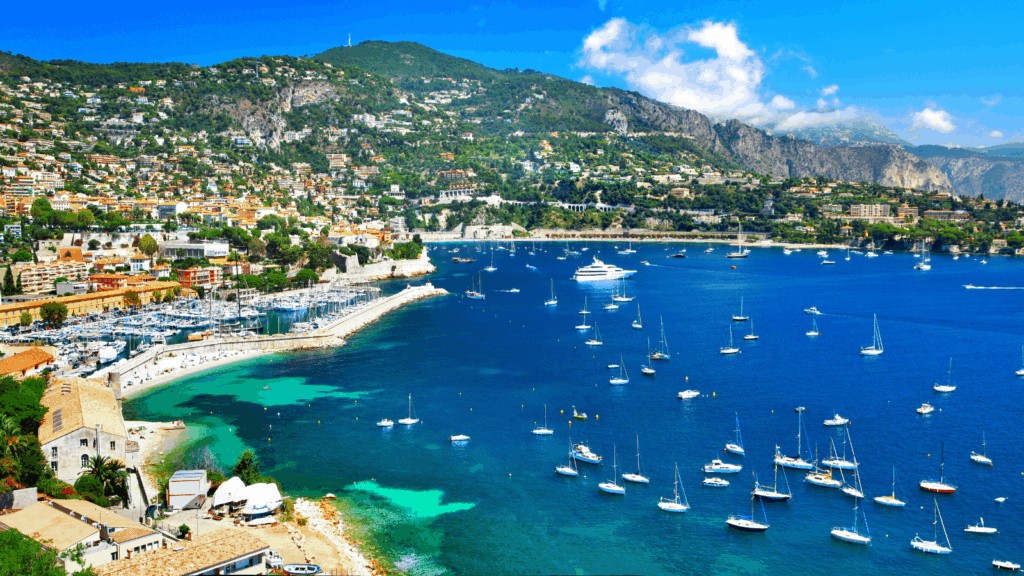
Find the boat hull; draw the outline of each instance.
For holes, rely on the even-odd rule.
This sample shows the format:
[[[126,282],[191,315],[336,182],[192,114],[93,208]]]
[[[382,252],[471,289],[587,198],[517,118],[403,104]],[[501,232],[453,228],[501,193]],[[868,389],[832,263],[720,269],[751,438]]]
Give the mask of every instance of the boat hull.
[[[856,532],[846,528],[835,527],[831,532],[832,537],[848,543],[860,545],[870,545],[871,541],[870,537],[862,535]]]
[[[725,451],[733,454],[741,456],[745,456],[745,452],[744,448],[734,443],[730,443],[725,446]]]
[[[898,499],[891,495],[883,496],[875,497],[874,500],[877,504],[885,506],[894,507],[905,507],[906,503]]]
[[[915,538],[911,543],[913,548],[917,550],[925,553],[943,555],[949,554],[953,551],[951,548],[943,546],[933,541],[924,541],[919,538]]]
[[[640,474],[622,474],[622,479],[631,482],[641,484],[650,484],[650,479]]]
[[[676,513],[683,513],[688,511],[690,507],[681,503],[673,501],[663,501],[658,503],[658,507],[662,510],[667,512]]]
[[[802,470],[813,470],[813,464],[802,460],[803,459],[781,458],[776,458],[775,463],[784,468]]]
[[[610,482],[604,482],[599,484],[599,489],[603,492],[610,494],[617,495],[625,495],[625,488],[617,484]]]
[[[767,531],[770,525],[759,523],[749,519],[743,518],[730,517],[726,522],[728,526],[737,530],[754,533]]]
[[[922,481],[919,485],[920,489],[924,491],[940,494],[954,494],[957,488],[958,487],[939,482]]]

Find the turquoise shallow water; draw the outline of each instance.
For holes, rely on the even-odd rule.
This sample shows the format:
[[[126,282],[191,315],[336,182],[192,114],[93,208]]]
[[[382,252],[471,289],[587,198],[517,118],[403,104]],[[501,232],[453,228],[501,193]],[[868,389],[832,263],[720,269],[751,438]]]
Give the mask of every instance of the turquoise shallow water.
[[[674,246],[640,245],[635,256],[616,255],[610,245],[592,244],[583,257],[555,260],[562,248],[551,245],[534,256],[497,251],[494,273],[484,273],[485,302],[460,297],[489,255],[470,265],[452,264],[444,246],[433,252],[440,269],[432,281],[454,293],[401,310],[355,336],[343,349],[277,355],[200,374],[128,402],[125,412],[142,419],[184,418],[198,434],[212,438],[211,451],[228,468],[243,447],[255,447],[266,467],[293,494],[342,494],[363,517],[387,558],[409,573],[505,573],[782,574],[823,570],[859,574],[987,573],[992,558],[1024,559],[1024,457],[1020,424],[1024,381],[1014,377],[1024,339],[1024,290],[965,290],[962,285],[1024,287],[1024,270],[1018,260],[934,257],[931,272],[912,271],[913,257],[903,254],[870,259],[833,253],[834,267],[821,266],[812,251],[785,256],[779,250],[758,250],[739,263],[691,246],[688,259],[667,259]],[[806,485],[795,471],[787,475],[795,497],[787,504],[766,504],[771,530],[759,536],[728,531],[725,517],[749,509],[749,471],[770,479],[774,444],[796,451],[796,405],[806,406],[807,439],[824,453],[834,432],[821,421],[837,412],[854,420],[851,428],[868,498],[889,492],[892,465],[897,467],[897,493],[909,506],[899,510],[864,504],[874,544],[864,549],[830,540],[829,529],[852,521],[852,501],[837,492]],[[640,271],[626,286],[643,310],[645,330],[632,330],[635,302],[612,312],[601,310],[613,287],[579,285],[567,278],[595,252],[607,261]],[[910,549],[914,534],[931,537],[931,497],[917,489],[917,481],[937,475],[940,446],[945,443],[947,477],[961,490],[938,499],[954,551],[947,557],[929,557]],[[718,456],[732,435],[734,411],[740,415],[747,451],[743,473],[725,490],[702,488],[700,465]],[[649,486],[628,485],[624,498],[601,494],[596,485],[610,476],[613,445],[626,472],[635,467],[634,441],[638,432]],[[606,466],[582,465],[579,479],[557,477],[552,468],[565,461],[570,435],[606,457]],[[663,316],[673,356],[651,380],[638,374],[649,338],[658,341],[658,316]],[[659,496],[670,496],[675,461],[693,509],[685,515],[667,515],[656,508]],[[596,349],[582,345],[586,337],[573,329],[586,296],[605,343]],[[408,392],[423,423],[411,428],[377,429],[377,419],[404,417]],[[862,358],[857,350],[871,341],[871,315],[877,312],[886,352],[878,358]],[[730,322],[742,296],[761,340],[740,341],[750,325]],[[630,385],[610,387],[608,365],[622,355],[630,374]],[[994,537],[972,536],[961,531],[980,516],[1002,532]],[[957,392],[941,397],[930,386],[945,379],[950,355]],[[970,450],[980,450],[984,430],[994,468],[970,463]],[[821,310],[819,339],[806,338],[811,318],[801,311],[812,304]],[[531,435],[547,402],[553,437]],[[742,354],[722,357],[731,324]],[[700,389],[703,397],[683,402],[674,396],[684,388]],[[554,278],[560,304],[546,309],[550,277]],[[591,414],[591,420],[569,424],[572,405]],[[925,400],[938,409],[926,418],[913,412]],[[452,433],[473,436],[466,446],[451,446]]]

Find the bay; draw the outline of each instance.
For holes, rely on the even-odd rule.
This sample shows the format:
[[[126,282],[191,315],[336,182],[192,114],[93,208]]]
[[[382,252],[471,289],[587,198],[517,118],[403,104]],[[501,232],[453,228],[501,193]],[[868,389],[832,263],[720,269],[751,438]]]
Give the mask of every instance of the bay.
[[[582,255],[558,261],[563,246],[545,242],[532,257],[526,244],[495,252],[495,273],[482,272],[485,302],[460,296],[490,259],[489,245],[453,244],[432,247],[439,270],[430,280],[453,293],[400,310],[356,335],[343,348],[272,356],[198,374],[125,403],[126,417],[154,420],[185,419],[226,469],[245,446],[256,450],[266,471],[294,495],[339,494],[366,524],[375,549],[408,573],[773,574],[821,570],[863,574],[989,571],[992,558],[1020,559],[1024,549],[1021,415],[1024,380],[1014,378],[1024,337],[1024,290],[966,290],[963,285],[1024,287],[1021,263],[1008,258],[960,258],[934,254],[932,271],[915,271],[911,255],[831,257],[837,265],[822,266],[812,250],[786,256],[778,249],[755,249],[747,260],[726,260],[722,246],[710,255],[692,244],[686,259],[667,258],[679,245],[636,244],[637,255],[618,255],[611,244],[590,243]],[[795,496],[788,504],[765,504],[771,528],[763,535],[735,533],[723,523],[728,514],[749,513],[750,471],[768,480],[776,443],[788,454],[797,449],[795,406],[804,406],[808,443],[827,455],[830,437],[842,438],[821,422],[837,412],[849,418],[867,498],[889,492],[893,465],[904,510],[864,504],[874,543],[866,549],[831,540],[831,527],[851,525],[853,501],[835,491],[805,485],[800,474],[787,474]],[[932,538],[932,498],[916,482],[937,476],[944,444],[947,478],[961,489],[938,499],[954,551],[949,557],[927,557],[909,548],[914,534]],[[578,284],[569,277],[593,255],[638,273],[625,284],[635,301],[605,312],[615,283]],[[650,486],[628,485],[624,498],[602,494],[596,485],[610,477],[613,445],[617,448],[621,473],[634,471],[637,433]],[[553,467],[567,461],[570,435],[605,457],[605,466],[582,465],[577,480],[554,475]],[[745,465],[726,490],[703,488],[701,466],[716,456]],[[672,467],[677,462],[692,509],[684,515],[665,514],[656,507],[659,497],[672,495]],[[649,337],[656,346],[662,316],[673,359],[657,363],[655,378],[640,376]],[[605,345],[585,347],[586,335],[574,329],[586,296]],[[722,453],[734,427],[734,412],[740,414],[747,454],[742,460]],[[374,425],[381,417],[404,418],[410,392],[420,425],[383,430]],[[880,357],[862,358],[858,349],[871,343],[873,313],[877,315],[886,350]],[[622,356],[631,383],[609,387],[610,365]],[[983,430],[995,467],[983,467],[969,461],[970,450],[980,450]],[[982,516],[1001,533],[982,538],[961,531]],[[742,299],[760,340],[743,341],[750,324],[731,321]],[[938,396],[930,387],[945,380],[950,356],[955,393]],[[529,432],[542,420],[545,402],[554,436],[536,437]],[[808,338],[810,305],[820,309],[818,338]],[[723,357],[731,326],[741,354]],[[453,248],[478,259],[470,264],[450,263]],[[701,390],[701,397],[681,402],[675,395],[687,387]],[[553,278],[560,304],[544,307]],[[464,446],[453,446],[447,438],[457,433],[472,436]],[[937,407],[929,417],[914,413],[923,401]],[[629,327],[640,304],[645,329]],[[572,406],[591,415],[587,421],[571,420]]]

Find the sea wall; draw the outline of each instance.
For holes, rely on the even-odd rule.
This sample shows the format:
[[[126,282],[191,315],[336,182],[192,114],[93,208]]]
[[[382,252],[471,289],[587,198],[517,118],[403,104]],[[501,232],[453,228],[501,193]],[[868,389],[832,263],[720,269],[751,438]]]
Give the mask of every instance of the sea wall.
[[[395,278],[409,278],[428,274],[434,272],[437,268],[429,261],[428,250],[425,246],[419,258],[414,260],[388,260],[381,262],[371,263],[360,266],[355,256],[346,257],[347,272],[338,274],[338,278],[353,282],[365,282]]]

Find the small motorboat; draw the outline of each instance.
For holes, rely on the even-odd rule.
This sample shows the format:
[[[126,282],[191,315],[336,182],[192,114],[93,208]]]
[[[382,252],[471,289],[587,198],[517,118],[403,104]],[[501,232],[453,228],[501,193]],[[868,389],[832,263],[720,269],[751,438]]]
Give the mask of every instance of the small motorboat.
[[[1015,563],[1010,561],[1002,560],[992,560],[992,566],[997,569],[1003,570],[1014,571],[1019,571],[1021,567],[1020,563]]]
[[[934,411],[934,407],[928,403],[922,403],[922,405],[916,409],[917,414],[926,415],[931,413]]]
[[[682,400],[691,399],[699,396],[700,392],[698,390],[688,389],[678,393],[677,397]]]
[[[586,412],[577,412],[577,411],[574,405],[573,408],[573,417],[574,419],[585,420],[589,417],[588,416]]]
[[[384,428],[390,428],[394,426],[394,422],[387,418],[385,418],[379,421],[375,424],[379,427]]]
[[[452,443],[462,443],[466,442],[470,440],[470,436],[466,435],[454,435],[449,437]]]
[[[823,424],[826,426],[844,426],[849,424],[850,420],[841,416],[838,413],[832,418],[824,420]]]
[[[804,312],[811,315],[819,315],[822,313],[815,307],[813,306],[808,308],[804,309]]]
[[[969,525],[965,527],[964,532],[972,533],[977,534],[995,534],[999,531],[994,527],[986,526],[983,518],[979,518],[979,523],[975,524]]]
[[[320,566],[315,564],[286,564],[281,568],[286,575],[312,575],[319,574],[322,570]]]
[[[715,477],[705,477],[702,483],[704,486],[711,487],[721,488],[728,487],[730,483],[726,480],[721,478]]]

